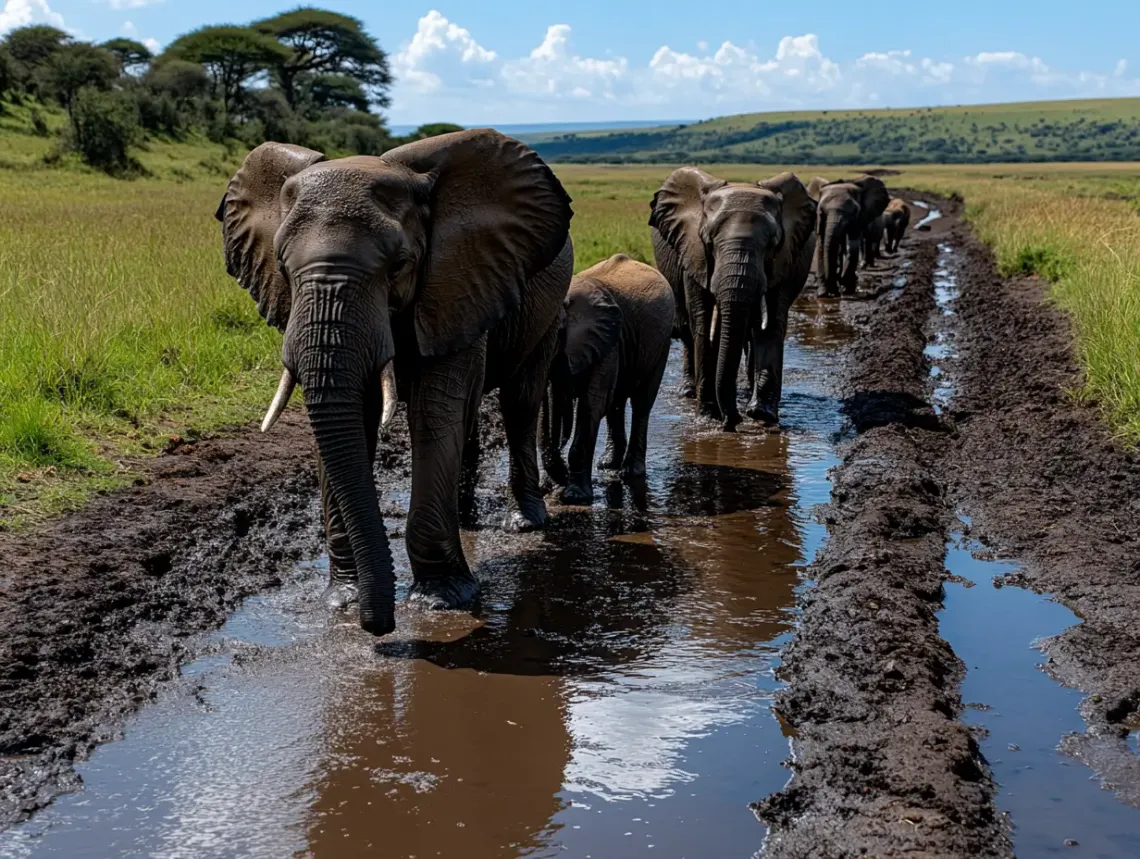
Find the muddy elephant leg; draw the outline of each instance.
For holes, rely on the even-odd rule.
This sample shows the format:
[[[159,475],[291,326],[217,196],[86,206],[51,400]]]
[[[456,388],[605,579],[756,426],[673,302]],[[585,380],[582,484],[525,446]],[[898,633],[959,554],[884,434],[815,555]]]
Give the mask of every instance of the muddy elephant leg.
[[[539,444],[542,454],[542,464],[547,476],[554,484],[564,486],[568,480],[566,465],[562,455],[563,439],[563,421],[561,410],[572,408],[572,404],[559,403],[553,382],[544,395],[540,415],[540,433]]]
[[[543,398],[546,393],[550,364],[557,346],[559,331],[558,326],[552,326],[520,370],[500,387],[500,404],[509,450],[509,479],[513,503],[503,524],[504,530],[520,533],[542,528],[547,522],[547,511],[541,487],[537,453],[537,438],[538,424]]]
[[[678,389],[678,395],[685,399],[692,399],[696,397],[692,352],[692,338],[690,333],[686,331],[681,337],[682,346],[681,361],[681,379]]]
[[[855,295],[857,291],[857,274],[860,252],[860,242],[858,236],[850,236],[847,243],[847,256],[842,278],[843,294],[848,295]]]
[[[593,499],[593,460],[600,423],[610,408],[615,388],[618,362],[618,349],[613,349],[594,369],[577,401],[574,435],[568,457],[568,482],[560,497],[563,504],[590,505]]]
[[[781,322],[778,315],[772,314],[772,323],[767,330],[761,331],[758,326],[753,329],[753,350],[756,355],[757,371],[751,398],[746,411],[748,416],[769,426],[778,424],[780,403],[782,395],[782,376],[786,322]]]
[[[438,358],[422,359],[413,383],[408,411],[412,453],[411,507],[407,522],[406,543],[414,581],[409,594],[409,601],[433,610],[460,608],[474,600],[480,590],[464,556],[459,533],[458,504],[459,477],[466,443],[474,428],[482,395],[486,356],[486,337],[468,349]]]
[[[343,516],[332,495],[324,464],[318,456],[318,477],[321,495],[322,512],[329,563],[329,581],[322,598],[331,609],[343,610],[358,601],[356,565]],[[377,401],[364,404],[364,417],[366,441],[370,465],[375,461],[381,411],[381,403]],[[373,389],[379,391],[379,379]]]
[[[478,517],[476,497],[482,450],[480,438],[478,412],[472,422],[473,426],[464,446],[459,486],[459,503],[458,507],[461,526],[468,528],[477,527]]]
[[[715,388],[716,368],[716,351],[710,337],[714,303],[712,295],[699,285],[687,283],[687,300],[692,336],[692,358],[695,387],[697,391],[700,415],[720,419],[720,413],[717,404]]]
[[[644,384],[637,389],[631,398],[631,423],[630,442],[622,467],[622,477],[628,481],[644,481],[646,474],[647,438],[650,414],[658,394],[666,363],[663,359],[657,368]]]
[[[598,463],[598,468],[611,471],[616,471],[622,467],[628,444],[625,423],[625,399],[616,399],[607,413],[606,418],[608,433],[605,451]]]

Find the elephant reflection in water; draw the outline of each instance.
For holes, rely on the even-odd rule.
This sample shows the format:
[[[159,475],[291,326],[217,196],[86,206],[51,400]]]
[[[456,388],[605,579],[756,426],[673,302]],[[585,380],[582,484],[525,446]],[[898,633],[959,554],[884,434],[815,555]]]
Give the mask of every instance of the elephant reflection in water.
[[[364,674],[341,691],[328,711],[326,760],[315,782],[309,840],[314,857],[422,856],[508,857],[539,848],[550,836],[571,754],[565,677],[593,673],[648,656],[662,645],[673,616],[678,592],[688,579],[658,547],[610,540],[596,529],[590,513],[565,513],[551,524],[550,545],[534,552],[484,561],[478,573],[487,586],[485,605],[509,604],[504,611],[490,610],[482,626],[455,640],[393,644],[375,672]]]

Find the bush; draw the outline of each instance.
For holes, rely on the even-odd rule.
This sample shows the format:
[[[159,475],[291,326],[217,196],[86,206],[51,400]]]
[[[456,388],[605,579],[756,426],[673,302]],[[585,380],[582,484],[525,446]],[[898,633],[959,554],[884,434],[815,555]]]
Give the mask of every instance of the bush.
[[[110,173],[122,173],[136,166],[129,151],[140,139],[141,131],[138,106],[129,94],[119,91],[104,92],[90,88],[83,88],[77,95],[73,104],[70,142],[86,163]]]
[[[32,108],[30,115],[30,119],[35,136],[46,137],[50,134],[50,130],[41,112],[37,108]]]

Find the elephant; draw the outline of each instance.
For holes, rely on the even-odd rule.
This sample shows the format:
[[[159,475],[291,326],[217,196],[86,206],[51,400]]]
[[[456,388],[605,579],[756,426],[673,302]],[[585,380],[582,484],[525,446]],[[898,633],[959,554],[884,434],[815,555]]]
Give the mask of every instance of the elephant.
[[[817,176],[810,181],[807,187],[809,196],[818,203],[820,196],[823,187],[829,184],[829,180],[825,178]]]
[[[841,283],[845,294],[855,294],[857,284],[856,273],[862,237],[870,222],[883,213],[889,200],[884,183],[878,177],[864,176],[854,180],[842,180],[829,183],[821,188],[818,208],[816,273],[819,281],[819,296],[838,296]]]
[[[881,248],[885,226],[884,215],[880,215],[870,221],[863,233],[863,245],[862,249],[864,264],[866,268],[872,267],[881,255]]]
[[[336,607],[359,599],[361,628],[379,636],[394,629],[394,567],[372,477],[379,423],[394,404],[390,362],[394,362],[399,395],[407,404],[412,457],[412,486],[405,540],[414,580],[410,601],[431,609],[458,608],[470,603],[480,590],[462,550],[458,521],[458,481],[463,451],[484,392],[498,387],[510,454],[510,482],[517,515],[537,527],[547,515],[539,481],[536,435],[539,411],[559,333],[561,309],[572,274],[571,199],[542,158],[522,143],[487,128],[446,134],[400,146],[382,155],[326,160],[324,154],[292,144],[266,143],[253,150],[229,183],[215,216],[221,223],[227,270],[250,293],[266,323],[283,331],[283,376],[262,428],[272,427],[299,382],[316,443],[331,579],[325,598]]]
[[[604,416],[609,429],[609,442],[602,468],[621,472],[625,480],[645,477],[648,422],[668,360],[675,315],[675,303],[671,285],[656,269],[620,253],[587,269],[572,280],[565,304],[566,320],[561,349],[551,368],[547,405],[542,419],[543,457],[547,475],[564,486],[560,499],[565,504],[588,505],[592,499],[592,463],[600,424]],[[569,433],[572,409],[576,409],[568,472],[561,451]],[[631,435],[626,436],[625,411],[627,401],[632,405]]]
[[[890,253],[896,253],[910,221],[911,214],[909,206],[901,198],[892,198],[884,213],[886,240],[886,250]]]
[[[736,400],[737,377],[745,344],[749,341],[756,370],[746,413],[755,420],[777,424],[782,381],[783,346],[788,314],[808,275],[815,246],[816,205],[796,175],[787,172],[758,183],[725,182],[691,166],[674,171],[653,196],[649,221],[657,266],[669,282],[678,301],[678,327],[688,354],[684,371],[693,379],[701,414],[721,420],[724,431],[734,431],[741,420]]]

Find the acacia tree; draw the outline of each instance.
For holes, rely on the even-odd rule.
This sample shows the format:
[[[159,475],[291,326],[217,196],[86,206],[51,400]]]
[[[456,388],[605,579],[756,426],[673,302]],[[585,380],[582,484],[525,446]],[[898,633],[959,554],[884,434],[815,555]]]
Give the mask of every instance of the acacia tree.
[[[40,91],[58,100],[72,117],[74,98],[84,86],[100,90],[108,89],[119,75],[117,60],[109,52],[90,44],[79,42],[64,45],[49,56],[36,75]]]
[[[66,32],[48,25],[29,25],[12,30],[5,38],[3,44],[12,59],[30,71],[42,65],[58,49],[72,40]]]
[[[387,55],[364,29],[361,21],[352,17],[312,7],[303,7],[254,23],[253,28],[287,46],[289,56],[276,66],[274,73],[289,104],[295,108],[300,98],[299,84],[302,80],[317,81],[327,76],[341,76],[355,79],[367,93],[367,101],[381,107],[389,105],[388,91],[392,83]],[[342,95],[346,93],[345,87],[338,85],[335,89]]]
[[[143,72],[153,59],[153,54],[146,46],[139,42],[125,38],[116,38],[100,44],[100,47],[114,56],[123,72],[132,74]]]
[[[291,51],[270,36],[250,28],[226,25],[205,27],[180,37],[168,47],[163,56],[200,64],[206,68],[211,81],[211,95],[221,100],[228,116],[244,97],[246,85],[254,78],[272,68],[276,68],[288,60]]]

